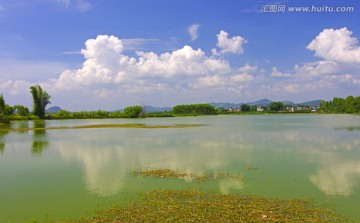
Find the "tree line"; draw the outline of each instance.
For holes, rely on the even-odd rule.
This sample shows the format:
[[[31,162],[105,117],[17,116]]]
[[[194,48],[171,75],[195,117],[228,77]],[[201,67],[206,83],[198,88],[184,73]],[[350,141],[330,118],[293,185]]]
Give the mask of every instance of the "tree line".
[[[89,111],[71,112],[63,110],[53,114],[46,114],[46,106],[52,102],[50,102],[51,96],[38,85],[30,86],[30,91],[33,101],[33,108],[32,112],[26,107],[22,105],[17,105],[11,106],[6,103],[2,94],[0,94],[0,122],[5,123],[11,120],[28,119],[81,119],[94,118],[98,119],[105,118],[125,118],[154,117],[170,117],[178,115],[215,115],[222,112],[222,109],[217,109],[213,106],[208,104],[189,104],[177,105],[169,112],[163,112],[151,114],[146,114],[146,112],[142,106],[128,106],[122,111],[119,110],[112,112],[100,110],[94,111]],[[333,100],[321,102],[320,106],[320,111],[326,113],[360,113],[360,96],[357,97],[349,96],[344,99],[336,97]],[[286,111],[287,105],[282,102],[273,102],[267,106],[263,106],[264,110],[272,112]],[[256,111],[257,106],[251,106],[247,104],[242,104],[240,108],[242,112]]]
[[[53,114],[47,114],[46,118],[51,119],[97,119],[118,118],[142,118],[146,117],[145,111],[144,110],[142,106],[128,106],[122,111],[119,110],[110,112],[110,111],[99,110],[95,111],[88,111],[70,112],[65,110],[61,110]]]
[[[38,85],[30,87],[30,92],[32,96],[33,100],[33,108],[32,112],[26,107],[22,105],[11,106],[5,103],[4,97],[0,93],[0,123],[7,123],[11,120],[22,120],[45,119],[89,119],[122,118],[137,118],[146,117],[146,114],[142,106],[129,106],[124,109],[124,111],[119,111],[121,110],[111,112],[102,110],[92,111],[88,111],[70,112],[65,110],[61,110],[55,113],[46,113],[46,106],[51,103],[50,100],[51,96]]]
[[[270,105],[266,106],[261,106],[264,110],[271,111],[275,112],[284,111],[287,109],[285,108],[291,106],[283,103],[283,102],[278,101],[276,102],[277,101],[273,102]],[[240,108],[242,112],[248,112],[253,111],[251,112],[257,111],[258,106],[255,105],[251,106],[247,104],[241,104]]]
[[[0,96],[0,122],[5,123],[10,121],[10,119],[34,119],[38,118],[43,119],[45,116],[45,110],[47,105],[50,104],[50,100],[51,96],[45,91],[43,91],[40,85],[30,86],[30,91],[32,95],[33,101],[33,110],[32,112],[26,107],[22,105],[17,105],[11,106],[8,104],[6,104],[5,100],[2,94]]]
[[[213,115],[217,114],[217,112],[214,106],[207,104],[186,104],[184,105],[177,105],[173,107],[172,112],[173,114],[178,115]]]
[[[333,100],[327,101],[325,101],[320,104],[320,111],[327,113],[360,113],[360,96],[355,97],[353,96],[349,96],[345,98],[346,99],[342,98],[334,97]]]

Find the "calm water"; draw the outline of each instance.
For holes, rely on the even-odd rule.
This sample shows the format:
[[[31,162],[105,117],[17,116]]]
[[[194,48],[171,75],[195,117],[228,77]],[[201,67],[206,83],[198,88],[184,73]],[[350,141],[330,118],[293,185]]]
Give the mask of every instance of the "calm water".
[[[224,116],[165,118],[98,120],[80,120],[25,122],[12,122],[11,127],[16,128],[66,126],[114,123],[143,123],[149,125],[200,124],[204,125],[192,128],[142,129],[133,128],[52,130],[40,131],[0,131],[0,222],[22,222],[31,220],[53,218],[57,219],[74,218],[89,214],[98,207],[105,208],[116,202],[122,202],[136,193],[156,189],[183,189],[196,188],[202,190],[216,190],[224,193],[235,192],[281,198],[314,198],[356,219],[360,219],[360,116],[346,115],[251,115],[247,116]],[[132,171],[147,168],[165,168],[177,171],[201,174],[205,172],[223,172],[240,175],[242,179],[223,179],[206,182],[194,182],[190,179],[153,179],[133,176]]]

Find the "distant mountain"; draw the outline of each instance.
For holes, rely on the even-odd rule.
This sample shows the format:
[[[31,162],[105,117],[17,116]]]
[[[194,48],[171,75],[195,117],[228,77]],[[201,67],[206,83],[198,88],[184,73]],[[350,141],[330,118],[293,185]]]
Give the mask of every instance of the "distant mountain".
[[[309,101],[301,103],[295,103],[291,101],[282,101],[285,105],[289,105],[293,106],[302,105],[314,107],[319,107],[321,102],[323,102],[323,100],[315,100],[313,101]],[[218,108],[222,107],[226,109],[231,108],[239,108],[243,103],[225,103],[221,102],[217,103],[213,102],[209,104],[217,108]],[[261,99],[261,100],[250,102],[244,103],[252,106],[260,106],[258,107],[270,105],[273,101],[272,101],[268,99]]]
[[[227,109],[232,108],[240,108],[243,103],[235,103],[217,102],[208,103],[216,108],[223,108]],[[289,105],[293,106],[302,105],[314,107],[319,107],[321,102],[324,100],[315,100],[313,101],[309,101],[301,103],[295,103],[291,101],[282,101],[285,105]],[[162,107],[144,106],[145,111],[149,113],[156,112],[160,112],[171,111],[173,107]],[[270,104],[274,101],[272,101],[268,99],[261,99],[261,100],[250,102],[244,103],[253,106],[258,106],[258,107],[271,105]],[[59,109],[54,111],[56,112],[62,109],[56,106],[48,109],[47,112],[50,113],[53,108],[57,108]],[[120,109],[121,112],[125,109]]]
[[[238,103],[220,103],[222,102],[218,103],[213,102],[209,104],[213,106],[216,108],[226,108],[224,109],[233,108],[238,108],[242,105]]]
[[[172,109],[172,107],[156,107],[148,106],[144,106],[145,111],[150,113],[153,112],[160,112],[171,111]]]
[[[324,102],[324,100],[312,100],[314,101],[309,101],[301,103],[298,103],[298,105],[303,105],[313,107],[319,107],[321,102]]]
[[[48,108],[46,111],[46,113],[58,113],[56,112],[63,110],[61,108],[57,106],[55,106]]]
[[[272,102],[271,100],[267,99],[263,99],[253,102],[252,102],[245,103],[251,106],[266,106],[271,104]]]
[[[297,104],[291,101],[282,101],[283,104],[286,105],[296,106]]]
[[[268,99],[262,99],[254,102],[240,103],[225,103],[221,102],[217,103],[213,102],[209,104],[213,106],[216,108],[226,108],[224,109],[233,108],[240,108],[242,104],[247,104],[251,106],[264,106],[268,105],[272,103],[272,101]]]

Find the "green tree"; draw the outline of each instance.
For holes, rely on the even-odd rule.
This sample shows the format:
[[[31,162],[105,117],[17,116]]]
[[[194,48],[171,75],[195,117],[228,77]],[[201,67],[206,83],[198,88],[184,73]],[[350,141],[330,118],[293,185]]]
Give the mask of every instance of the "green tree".
[[[189,105],[178,105],[174,106],[172,110],[173,114],[192,115],[212,115],[217,114],[215,107],[211,105],[207,104],[191,104]]]
[[[355,110],[356,112],[360,112],[360,96],[356,97],[354,99],[354,104]]]
[[[2,114],[5,108],[5,101],[2,94],[0,96],[0,114]]]
[[[332,100],[333,112],[338,113],[344,113],[346,110],[345,99],[341,98],[334,97],[333,102]]]
[[[22,105],[14,105],[13,108],[14,108],[14,112],[20,115],[21,116],[29,116],[30,114],[30,112],[28,108]]]
[[[59,119],[70,119],[71,117],[71,116],[70,112],[69,112],[65,110],[61,110],[56,113],[52,115]]]
[[[31,86],[30,89],[33,99],[33,112],[34,114],[39,116],[39,118],[43,119],[45,116],[45,110],[47,105],[51,103],[50,100],[51,96],[45,91],[42,90],[41,86],[37,85],[33,86]]]
[[[124,109],[125,117],[130,118],[135,118],[144,117],[145,115],[143,111],[143,108],[140,106],[129,106]]]
[[[347,113],[352,113],[356,112],[356,102],[354,97],[352,96],[348,96],[345,100],[345,104],[346,108],[345,109]]]
[[[0,96],[0,123],[8,123],[10,122],[10,118],[7,115],[9,109],[8,106],[10,105],[5,104],[5,101],[2,94]]]
[[[7,104],[5,104],[5,107],[3,111],[3,115],[8,116],[12,115],[13,114],[15,109],[9,105]]]
[[[257,111],[257,107],[258,106],[255,105],[251,106],[251,111]]]
[[[284,109],[285,107],[283,103],[281,102],[273,102],[269,105],[269,109],[272,111],[280,111]]]
[[[356,113],[360,112],[360,96],[357,97],[349,96],[345,98],[347,99],[334,97],[332,101],[325,101],[320,104],[320,110],[329,113]]]
[[[241,104],[241,111],[246,112],[250,111],[251,110],[251,106],[247,104]]]

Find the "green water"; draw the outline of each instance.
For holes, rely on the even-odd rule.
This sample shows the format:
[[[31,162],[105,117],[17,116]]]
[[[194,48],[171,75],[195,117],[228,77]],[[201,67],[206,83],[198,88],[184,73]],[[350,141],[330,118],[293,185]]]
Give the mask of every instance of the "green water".
[[[246,116],[213,116],[170,118],[93,120],[65,120],[13,122],[9,128],[22,128],[68,126],[103,124],[140,123],[150,125],[201,124],[201,126],[189,128],[144,129],[136,128],[75,129],[57,130],[0,131],[0,222],[26,222],[32,219],[43,220],[48,218],[55,219],[77,218],[86,215],[91,215],[94,209],[108,207],[115,203],[124,202],[136,193],[157,189],[186,189],[215,190],[224,193],[235,192],[281,198],[306,198],[315,199],[355,219],[360,219],[360,116],[352,115],[250,115]],[[147,168],[164,168],[178,171],[198,174],[224,172],[239,176],[239,178],[221,179],[204,182],[197,182],[192,179],[158,179],[134,176],[131,172]]]

